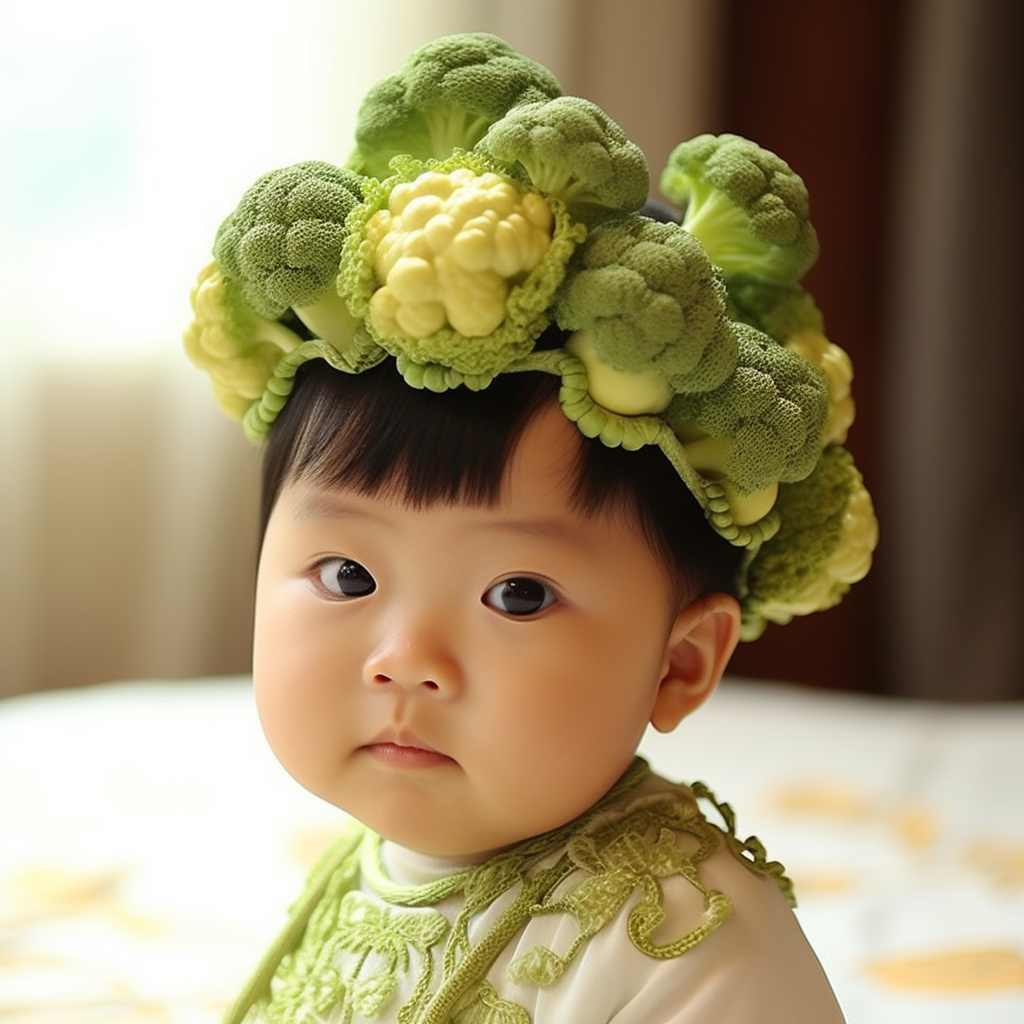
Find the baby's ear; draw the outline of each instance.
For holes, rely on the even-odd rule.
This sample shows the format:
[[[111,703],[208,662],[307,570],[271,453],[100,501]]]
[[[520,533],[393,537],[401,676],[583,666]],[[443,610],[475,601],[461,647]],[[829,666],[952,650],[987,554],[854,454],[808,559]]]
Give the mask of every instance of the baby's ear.
[[[686,606],[677,617],[670,635],[665,672],[660,684],[651,715],[651,724],[660,732],[667,733],[676,728],[683,719],[701,706],[714,691],[738,642],[741,615],[738,603],[730,595],[714,593],[702,597]]]

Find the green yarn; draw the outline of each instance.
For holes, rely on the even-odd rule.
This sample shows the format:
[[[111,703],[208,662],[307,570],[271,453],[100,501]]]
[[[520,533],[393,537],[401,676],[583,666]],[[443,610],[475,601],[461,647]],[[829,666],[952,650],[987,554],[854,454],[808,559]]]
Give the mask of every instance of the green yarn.
[[[358,825],[345,835],[316,868],[285,929],[226,1020],[226,1024],[295,1024],[328,1019],[346,1024],[356,1019],[394,1019],[403,1024],[529,1024],[528,1011],[498,993],[488,975],[501,955],[535,918],[559,917],[573,923],[574,935],[561,952],[540,944],[514,958],[506,972],[511,985],[544,987],[556,984],[572,968],[589,941],[624,913],[627,937],[638,951],[654,959],[673,959],[696,947],[731,914],[730,897],[705,885],[700,866],[723,845],[752,872],[773,879],[789,900],[793,889],[778,863],[768,861],[758,840],[736,838],[731,807],[717,802],[702,783],[692,786],[693,795],[711,802],[723,819],[725,830],[708,821],[690,796],[671,791],[645,794],[634,792],[651,773],[646,761],[638,757],[617,785],[584,816],[556,830],[522,842],[480,864],[467,866],[420,885],[402,885],[391,879],[383,861],[383,839]],[[666,920],[664,884],[671,879],[682,879],[698,893],[704,909],[695,925],[681,935],[655,940]],[[504,907],[484,932],[471,927],[498,900]],[[442,902],[457,898],[458,910],[441,910]],[[403,989],[407,994],[396,1015],[395,1000]]]

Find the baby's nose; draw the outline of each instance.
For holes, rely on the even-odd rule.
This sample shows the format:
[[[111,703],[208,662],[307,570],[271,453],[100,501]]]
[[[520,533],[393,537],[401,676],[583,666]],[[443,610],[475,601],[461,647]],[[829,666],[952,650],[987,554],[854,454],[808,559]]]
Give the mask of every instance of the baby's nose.
[[[424,621],[405,621],[387,628],[368,656],[364,668],[364,680],[371,686],[396,685],[408,691],[436,693],[441,696],[453,696],[461,687],[461,673],[456,655],[439,625]]]

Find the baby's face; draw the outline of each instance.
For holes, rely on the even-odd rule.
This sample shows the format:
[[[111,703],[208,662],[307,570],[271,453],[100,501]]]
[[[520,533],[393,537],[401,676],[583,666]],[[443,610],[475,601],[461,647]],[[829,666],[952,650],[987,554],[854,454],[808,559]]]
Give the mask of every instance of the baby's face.
[[[396,501],[294,480],[283,489],[267,528],[258,578],[254,663],[256,697],[265,732],[280,761],[301,784],[401,845],[435,856],[473,860],[574,819],[606,791],[631,763],[668,664],[667,646],[676,611],[669,579],[634,523],[622,517],[585,518],[571,508],[567,453],[575,451],[576,428],[552,407],[529,424],[514,457],[501,501],[493,507],[434,504],[417,509]]]

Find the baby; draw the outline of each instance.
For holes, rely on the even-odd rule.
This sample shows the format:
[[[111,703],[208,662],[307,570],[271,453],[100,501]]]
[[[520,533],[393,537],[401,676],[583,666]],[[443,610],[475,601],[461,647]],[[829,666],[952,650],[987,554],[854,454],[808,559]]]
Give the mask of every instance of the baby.
[[[314,871],[284,930],[227,1018],[237,1022],[368,1021],[567,1024],[579,1022],[841,1022],[841,1012],[791,910],[792,885],[755,839],[741,842],[707,788],[662,780],[635,754],[647,725],[670,732],[712,694],[740,637],[834,603],[867,570],[876,532],[870,502],[842,442],[851,418],[848,361],[822,334],[820,315],[798,280],[817,254],[801,182],[782,161],[744,139],[699,137],[674,152],[662,189],[687,212],[681,225],[646,205],[647,169],[641,153],[597,107],[561,94],[549,73],[492,36],[462,35],[432,42],[366,97],[349,166],[308,163],[261,177],[222,227],[196,290],[187,352],[212,375],[218,400],[257,439],[265,438],[263,540],[257,585],[253,680],[260,717],[273,751],[301,785],[350,814],[353,823]],[[735,185],[752,166],[762,182],[756,196]]]

